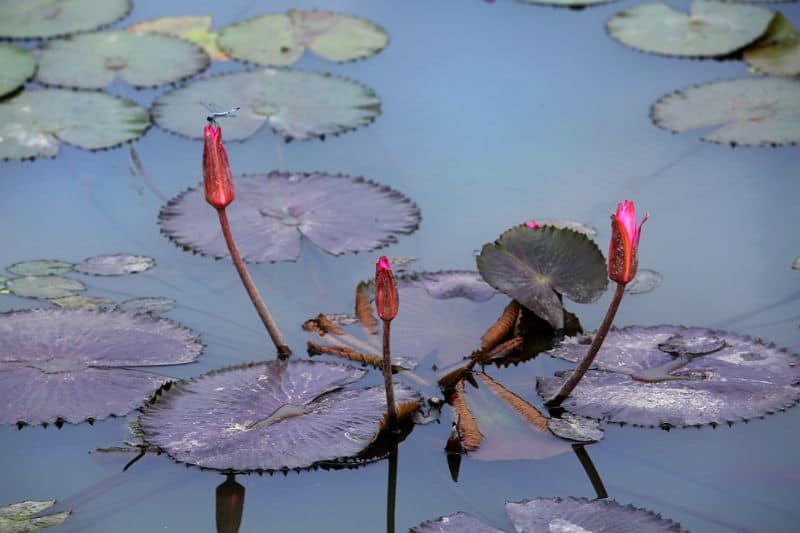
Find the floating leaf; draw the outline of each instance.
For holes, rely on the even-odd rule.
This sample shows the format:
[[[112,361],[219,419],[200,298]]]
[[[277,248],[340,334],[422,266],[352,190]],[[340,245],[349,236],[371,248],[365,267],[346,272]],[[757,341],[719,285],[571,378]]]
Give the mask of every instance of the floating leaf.
[[[65,511],[42,516],[37,516],[51,507],[55,504],[55,500],[45,500],[43,501],[25,501],[4,506],[0,506],[0,531],[7,533],[24,533],[31,532],[60,525],[69,517],[71,511]]]
[[[16,263],[6,268],[6,270],[18,276],[43,276],[63,274],[73,270],[74,264],[72,263],[56,260],[30,260]]]
[[[107,298],[93,296],[71,295],[58,298],[51,299],[52,302],[62,309],[75,309],[98,310],[110,308],[113,304],[113,301]]]
[[[36,62],[31,52],[25,49],[9,45],[0,44],[0,65],[2,65],[2,71],[0,71],[0,97],[4,96],[20,87],[33,76],[36,70]]]
[[[503,531],[492,527],[486,524],[477,518],[467,513],[459,512],[452,515],[441,517],[435,520],[430,520],[422,523],[417,526],[410,529],[411,533],[503,533]]]
[[[743,52],[743,59],[753,67],[767,74],[779,76],[790,76],[800,74],[800,33],[781,12],[776,12],[766,32],[762,37]]]
[[[425,289],[433,298],[446,299],[459,297],[478,302],[489,300],[497,292],[482,279],[479,273],[474,271],[440,271],[436,272],[426,272],[420,275],[421,282]]]
[[[593,227],[583,223],[575,221],[563,219],[537,219],[536,223],[542,226],[553,226],[557,228],[568,229],[581,233],[582,233],[591,239],[597,236],[597,229]],[[616,0],[607,0],[611,2]]]
[[[640,294],[649,292],[660,286],[663,281],[663,276],[657,271],[649,269],[638,269],[638,271],[634,278],[625,286],[625,291],[631,294]]]
[[[578,442],[587,443],[595,442],[603,439],[604,433],[599,427],[599,423],[595,420],[590,418],[578,416],[568,412],[564,412],[559,418],[550,418],[547,422],[549,430],[558,437]]]
[[[91,150],[110,148],[137,138],[147,130],[150,124],[149,113],[132,102],[98,92],[80,92],[58,89],[28,90],[0,104],[0,159],[32,159],[39,156],[54,157],[58,152],[59,140],[80,148]]]
[[[106,276],[115,276],[133,274],[139,273],[147,270],[155,266],[155,260],[151,257],[118,253],[120,254],[101,255],[88,258],[74,267],[76,271],[87,275]]]
[[[705,0],[694,0],[688,16],[662,3],[642,4],[617,14],[607,22],[606,29],[611,36],[622,43],[639,50],[663,55],[687,57],[716,57],[728,55],[751,44],[764,34],[773,16],[770,11],[753,6]]]
[[[581,9],[588,7],[609,3],[616,0],[519,0],[523,3],[529,4],[544,5],[558,7],[566,7],[572,9]]]
[[[287,140],[318,138],[343,133],[371,123],[380,112],[380,101],[372,90],[349,80],[330,75],[292,70],[263,69],[258,71],[238,72],[202,79],[161,96],[156,100],[152,109],[157,124],[166,130],[194,139],[201,139],[202,129],[199,124],[207,112],[200,102],[207,102],[223,106],[230,101],[240,108],[235,119],[226,122],[224,129],[226,140],[243,140],[249,138],[266,123],[279,135]]]
[[[163,17],[133,24],[127,27],[126,31],[137,32],[159,33],[181,38],[202,47],[210,59],[217,61],[226,61],[228,58],[218,46],[218,33],[211,31],[212,23],[212,17],[207,16],[185,16]]]
[[[77,423],[90,419],[99,420],[111,415],[125,415],[170,379],[155,374],[127,368],[188,363],[194,361],[202,351],[202,344],[191,331],[165,319],[119,312],[97,312],[82,310],[30,310],[0,314],[0,423],[22,423],[33,424],[63,421]]]
[[[646,533],[655,532],[684,532],[679,523],[662,517],[654,512],[629,505],[624,506],[612,500],[603,499],[591,500],[584,498],[568,497],[570,498],[540,498],[518,502],[507,502],[504,507],[517,532],[531,532],[546,531],[562,533],[573,532],[611,533],[624,532]]]
[[[158,314],[170,311],[175,307],[175,300],[163,297],[144,297],[127,300],[119,304],[116,308],[122,311],[130,313],[143,313]]]
[[[478,268],[482,276],[490,285],[507,294],[548,322],[556,329],[564,328],[564,312],[559,295],[563,295],[579,303],[588,303],[597,300],[607,288],[608,281],[604,257],[596,244],[583,234],[571,230],[546,226],[536,229],[521,225],[504,232],[497,241],[484,245],[477,259]]]
[[[712,142],[760,146],[800,143],[800,80],[787,78],[742,78],[692,87],[666,95],[654,104],[651,110],[651,118],[658,127],[675,133],[704,128],[714,128],[711,132],[703,136],[703,140]]]
[[[371,22],[361,18],[319,10],[305,11],[290,9],[287,14],[272,13],[256,17],[237,23],[222,30],[219,36],[220,47],[233,58],[265,66],[285,66],[295,63],[307,48],[324,58],[339,62],[351,61],[368,57],[381,51],[388,42],[388,36],[382,28]]]
[[[573,413],[599,419],[642,426],[679,427],[727,423],[759,417],[787,408],[800,400],[800,368],[797,356],[762,341],[728,332],[678,326],[660,326],[648,327],[633,326],[618,330],[611,330],[594,362],[594,369],[588,372],[562,406]],[[584,357],[590,338],[572,337],[550,352],[554,356],[575,362]],[[553,396],[563,382],[565,372],[554,377],[538,378],[537,385],[540,395],[546,398]]]
[[[79,281],[59,276],[52,275],[50,276],[25,276],[11,279],[6,282],[7,288],[13,293],[19,296],[24,297],[40,299],[45,299],[58,298],[72,295],[77,292],[86,290],[86,287]]]
[[[226,208],[242,256],[247,261],[258,262],[294,261],[299,257],[303,236],[332,255],[376,249],[397,241],[396,234],[409,234],[417,229],[420,219],[419,209],[401,193],[364,179],[339,175],[272,172],[267,174],[236,177],[235,183],[239,199]],[[160,212],[159,221],[163,233],[178,245],[199,253],[219,258],[228,256],[228,250],[221,232],[216,212],[207,205],[202,186],[187,190],[166,204]]]
[[[23,1],[5,1],[0,6],[0,38],[26,39],[49,38],[93,30],[112,23],[126,16],[131,8],[131,0],[25,0]]]
[[[342,365],[299,360],[289,362],[277,361],[241,366],[213,372],[196,379],[180,383],[145,409],[139,421],[147,442],[162,449],[176,460],[209,468],[231,471],[275,470],[310,467],[319,462],[354,456],[374,441],[383,426],[387,408],[383,386],[364,389],[343,389],[364,375],[364,370]],[[395,400],[399,413],[411,414],[418,406],[419,396],[403,386],[395,385]]]

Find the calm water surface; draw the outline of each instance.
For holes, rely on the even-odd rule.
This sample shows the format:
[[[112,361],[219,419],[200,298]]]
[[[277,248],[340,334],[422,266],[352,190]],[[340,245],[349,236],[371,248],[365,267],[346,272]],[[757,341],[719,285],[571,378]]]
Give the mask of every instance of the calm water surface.
[[[135,8],[124,24],[164,15],[212,13],[216,27],[268,11],[318,7],[365,16],[384,26],[392,36],[388,49],[367,61],[338,65],[306,56],[297,67],[340,74],[373,87],[383,100],[383,113],[373,125],[330,140],[285,144],[265,129],[244,143],[228,144],[234,173],[323,170],[367,177],[397,188],[419,204],[424,218],[419,230],[386,251],[390,255],[415,255],[422,269],[474,268],[473,252],[508,227],[531,217],[576,219],[599,228],[598,242],[604,250],[609,236],[608,215],[620,199],[630,198],[652,215],[642,237],[640,264],[664,274],[664,284],[653,293],[625,298],[617,325],[670,323],[722,327],[800,351],[800,273],[789,269],[800,250],[800,158],[797,148],[737,149],[700,142],[698,134],[672,135],[650,125],[648,107],[661,95],[690,85],[748,75],[742,62],[684,61],[636,53],[605,36],[603,22],[633,2],[621,2],[579,12],[530,6],[506,0],[491,5],[478,0],[438,1],[218,2],[134,0]],[[207,348],[197,363],[163,371],[182,378],[232,364],[273,357],[272,350],[230,264],[184,253],[161,236],[155,222],[161,202],[129,169],[128,147],[91,154],[64,146],[56,160],[0,164],[0,247],[3,265],[26,259],[53,258],[75,261],[97,254],[125,252],[154,256],[159,266],[139,276],[89,280],[92,293],[117,298],[158,295],[177,299],[179,306],[167,315],[201,333]],[[604,441],[587,448],[612,498],[659,512],[695,531],[791,531],[800,529],[800,408],[730,428],[665,431],[608,427]],[[116,445],[128,437],[125,418],[90,425],[0,429],[0,502],[54,498],[68,501],[75,511],[61,531],[214,531],[214,488],[225,479],[218,474],[176,464],[164,456],[147,456],[124,474],[119,473],[131,456],[90,454],[96,447]],[[594,497],[593,488],[574,454],[541,461],[481,462],[464,458],[459,483],[452,483],[442,449],[450,426],[448,416],[441,424],[418,427],[400,448],[396,519],[398,532],[427,519],[464,510],[508,530],[503,501],[568,495]],[[379,531],[384,528],[387,464],[383,462],[357,470],[237,478],[247,488],[242,531]],[[306,246],[298,263],[254,266],[253,273],[296,352],[303,352],[302,321],[316,313],[349,310],[355,283],[371,275],[376,253],[333,257]],[[200,180],[200,144],[152,128],[135,146],[159,190],[169,198]],[[534,377],[566,366],[545,356],[524,366],[493,372],[494,377],[534,401]],[[570,305],[589,330],[597,327],[609,295],[595,305]],[[159,91],[133,91],[118,83],[110,89],[148,106]],[[33,306],[31,300],[1,296],[0,311]],[[800,9],[780,5],[795,25],[800,25]],[[211,72],[241,69],[241,64],[213,65]]]

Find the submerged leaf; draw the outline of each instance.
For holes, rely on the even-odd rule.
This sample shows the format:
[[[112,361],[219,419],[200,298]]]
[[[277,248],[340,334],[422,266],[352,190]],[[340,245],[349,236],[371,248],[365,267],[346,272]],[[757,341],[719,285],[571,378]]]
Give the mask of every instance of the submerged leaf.
[[[37,517],[55,504],[55,500],[45,500],[43,501],[26,501],[0,506],[0,531],[7,533],[26,533],[57,526],[64,522],[71,515],[69,510]]]
[[[435,520],[426,521],[409,530],[413,533],[503,533],[503,531],[490,526],[470,514],[459,512],[452,515],[441,517]]]
[[[36,62],[31,52],[25,49],[10,45],[0,44],[0,64],[3,68],[0,72],[0,97],[4,96],[20,87],[33,76],[36,70]]]
[[[153,87],[187,78],[205,69],[210,60],[201,48],[181,39],[161,34],[118,31],[103,31],[76,36],[71,38],[49,41],[36,51],[38,66],[36,78],[41,83],[65,87],[91,89],[103,89],[118,76],[127,83],[138,88]]]
[[[167,320],[118,312],[96,312],[84,310],[30,310],[0,314],[0,424],[21,423],[33,424],[63,421],[77,423],[90,419],[99,420],[111,415],[124,415],[136,407],[147,397],[170,380],[162,376],[128,368],[149,366],[182,364],[194,361],[202,351],[202,344],[191,331]]]
[[[213,372],[173,387],[145,410],[139,421],[147,442],[162,449],[175,460],[209,468],[230,471],[266,471],[310,467],[317,463],[356,455],[374,441],[383,427],[386,410],[386,395],[382,386],[363,389],[342,388],[360,379],[365,371],[348,366],[299,360],[289,362],[277,361],[241,366]],[[409,406],[416,410],[420,397],[408,388],[395,384],[395,399],[399,413],[410,415]]]
[[[75,270],[83,274],[101,276],[115,276],[133,274],[139,273],[151,269],[155,264],[155,260],[151,257],[119,253],[120,254],[101,255],[88,258],[75,266]]]
[[[93,296],[71,295],[58,298],[51,299],[52,302],[62,309],[75,309],[98,310],[110,308],[113,304],[113,301],[107,298]]]
[[[26,90],[9,100],[0,103],[0,159],[32,159],[39,156],[53,157],[58,153],[59,141],[81,148],[91,150],[110,148],[139,137],[150,127],[150,118],[146,110],[131,102],[99,92],[80,92],[58,89]]]
[[[790,76],[800,74],[800,33],[781,12],[776,12],[766,32],[762,37],[743,52],[743,59],[753,67],[766,74],[778,76]]]
[[[18,276],[41,276],[56,275],[69,272],[73,270],[74,264],[72,263],[56,260],[30,260],[16,263],[6,268],[6,270]]]
[[[380,101],[372,90],[349,80],[335,76],[294,70],[265,69],[256,71],[238,72],[197,80],[183,87],[164,94],[155,100],[152,110],[156,123],[162,128],[189,138],[200,139],[202,131],[198,122],[207,112],[200,102],[207,102],[222,106],[229,101],[240,107],[235,120],[228,121],[225,126],[225,139],[230,140],[245,140],[268,123],[274,132],[287,140],[321,138],[346,132],[371,123],[380,113]]]
[[[141,313],[158,314],[170,311],[175,307],[175,300],[163,297],[144,297],[127,300],[121,303],[117,307],[119,310],[130,313]]]
[[[86,288],[80,281],[53,275],[46,276],[25,276],[11,279],[6,282],[7,288],[13,293],[19,296],[24,297],[40,299],[45,299],[58,298],[72,295],[77,292],[86,290]]]
[[[226,61],[228,58],[218,46],[218,33],[211,31],[212,25],[212,16],[189,16],[162,17],[133,24],[124,29],[130,32],[138,32],[159,33],[181,38],[202,47],[211,59],[217,61]]]
[[[235,177],[236,190],[242,200],[228,206],[227,213],[242,256],[246,261],[259,262],[294,261],[299,257],[303,236],[332,255],[373,250],[395,242],[397,234],[409,234],[417,229],[420,219],[419,209],[401,193],[367,180],[339,175],[272,172],[268,174]],[[202,186],[185,191],[162,208],[159,217],[162,232],[178,245],[212,257],[228,257],[228,252],[215,211],[206,204]]]
[[[651,118],[655,125],[674,133],[706,128],[712,130],[701,138],[710,142],[760,146],[795,144],[800,142],[800,80],[788,78],[744,78],[713,83],[689,88],[666,95],[651,107]]]
[[[122,18],[127,15],[131,8],[131,0],[60,0],[56,2],[52,0],[25,0],[23,1],[6,1],[0,4],[0,38],[32,39],[37,38],[49,38],[93,30]]]

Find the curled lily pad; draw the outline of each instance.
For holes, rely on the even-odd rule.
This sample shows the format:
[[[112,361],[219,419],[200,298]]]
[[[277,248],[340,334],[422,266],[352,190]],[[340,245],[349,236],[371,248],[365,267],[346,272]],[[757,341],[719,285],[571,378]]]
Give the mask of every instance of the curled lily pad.
[[[18,276],[43,276],[63,274],[73,270],[74,264],[72,263],[56,260],[30,260],[16,263],[6,268],[6,270]]]
[[[713,83],[689,88],[666,95],[654,104],[651,110],[651,120],[659,127],[675,133],[704,128],[712,130],[701,138],[710,142],[760,146],[791,144],[800,143],[800,80],[788,78],[744,78]]]
[[[504,507],[517,532],[533,532],[546,531],[564,533],[581,533],[586,532],[601,533],[634,532],[639,533],[662,532],[679,532],[684,531],[679,524],[651,511],[627,505],[623,506],[612,500],[601,499],[591,500],[584,498],[568,497],[570,498],[540,498],[518,502],[507,502]]]
[[[151,269],[155,264],[155,260],[151,257],[119,253],[120,254],[101,255],[88,258],[74,267],[76,271],[87,275],[108,276],[113,276],[133,274],[139,273]]]
[[[229,59],[218,46],[218,33],[212,31],[212,16],[183,16],[163,17],[133,24],[127,27],[126,31],[137,32],[159,33],[181,38],[200,46],[213,61],[224,61]]]
[[[588,372],[562,406],[573,413],[599,419],[642,426],[679,427],[727,423],[759,417],[787,408],[800,400],[800,366],[797,356],[762,341],[728,332],[678,326],[660,326],[648,327],[633,326],[618,330],[611,330],[594,362],[594,369]],[[588,338],[572,337],[550,352],[554,356],[575,362],[586,354]],[[554,377],[537,379],[537,387],[542,397],[550,398],[564,382],[564,372]]]
[[[36,61],[31,52],[25,49],[14,46],[0,44],[0,65],[2,65],[2,71],[0,71],[0,97],[4,96],[20,87],[33,76],[36,70]]]
[[[477,259],[478,268],[482,276],[489,284],[510,296],[558,329],[564,328],[564,311],[559,295],[563,295],[579,303],[595,302],[605,291],[608,283],[605,261],[597,245],[583,234],[568,229],[545,226],[534,229],[523,225],[512,228],[501,235],[497,241],[484,245]]]
[[[617,14],[607,22],[606,29],[611,36],[622,43],[642,51],[665,55],[688,57],[715,57],[728,55],[751,44],[764,34],[772,18],[772,13],[759,7],[708,0],[693,0],[690,14],[686,15],[662,3],[642,4]]]
[[[478,302],[487,301],[495,295],[496,291],[482,279],[479,273],[475,271],[441,271],[437,272],[426,272],[419,275],[424,288],[433,298],[446,299],[458,297]]]
[[[107,86],[118,76],[127,83],[138,88],[153,87],[189,77],[205,69],[210,59],[200,47],[181,39],[161,34],[118,31],[105,31],[80,35],[67,39],[49,41],[36,51],[38,66],[36,78],[40,83],[74,88],[101,89]]]
[[[634,278],[625,286],[625,291],[631,294],[640,294],[650,292],[659,286],[660,286],[663,281],[663,276],[657,271],[649,269],[638,269],[638,271]]]
[[[223,106],[228,102],[233,102],[240,108],[235,119],[225,123],[225,136],[227,140],[246,140],[267,123],[275,132],[287,140],[318,138],[343,133],[371,123],[380,112],[380,101],[372,90],[349,80],[335,76],[294,70],[263,69],[258,71],[238,72],[197,80],[186,86],[160,96],[154,103],[153,112],[157,124],[166,130],[191,138],[199,139],[203,130],[199,125],[206,113],[201,101]]]
[[[459,512],[452,515],[441,517],[435,520],[426,521],[409,530],[413,533],[503,533],[503,531],[488,525],[472,515],[463,512]]]
[[[380,52],[388,42],[388,36],[382,28],[371,22],[361,18],[319,10],[305,11],[290,9],[287,14],[272,13],[256,17],[237,23],[222,30],[219,37],[219,45],[230,57],[266,66],[286,66],[296,62],[307,48],[324,58],[340,62],[362,59]]]
[[[131,8],[131,0],[26,0],[21,2],[9,1],[0,4],[0,38],[28,39],[57,37],[79,32],[90,31],[111,23],[126,16]]]
[[[235,183],[239,199],[226,208],[243,259],[253,262],[293,261],[299,257],[303,236],[332,255],[371,250],[396,242],[396,234],[410,234],[417,229],[421,214],[414,204],[399,192],[364,179],[339,175],[272,172],[267,174],[236,177]],[[221,232],[216,212],[207,206],[202,186],[185,191],[164,206],[158,216],[162,232],[177,244],[195,252],[219,258],[228,256],[228,250]]]
[[[73,295],[74,293],[86,290],[86,287],[80,281],[53,275],[47,276],[25,276],[11,279],[6,282],[7,288],[13,293],[19,296],[24,297],[42,299],[58,298]]]
[[[175,300],[163,297],[144,297],[127,300],[119,304],[116,308],[122,311],[130,313],[143,313],[158,314],[170,311],[175,308]]]
[[[790,76],[800,74],[800,33],[781,12],[776,12],[766,32],[762,37],[743,52],[743,59],[753,67],[767,74],[779,76]]]
[[[52,302],[62,309],[75,309],[98,310],[109,308],[113,306],[113,301],[107,298],[93,296],[73,295],[50,299]]]
[[[32,159],[39,156],[53,157],[57,154],[60,141],[85,149],[92,150],[110,148],[135,139],[142,135],[150,125],[149,113],[134,103],[107,94],[96,92],[80,92],[58,89],[40,90],[26,90],[9,100],[0,103],[0,159]]]
[[[57,526],[63,523],[71,515],[70,511],[64,511],[56,513],[40,515],[55,504],[55,500],[45,500],[43,501],[26,501],[0,506],[0,531],[7,533],[26,533]]]
[[[83,310],[30,310],[0,314],[0,423],[34,424],[63,421],[74,423],[128,413],[169,380],[165,377],[129,368],[181,364],[195,361],[203,347],[191,331],[167,320],[119,312],[98,312]]]
[[[342,388],[362,378],[364,370],[342,365],[299,360],[290,362],[278,361],[241,366],[213,372],[173,387],[145,410],[139,421],[146,442],[163,450],[176,460],[208,468],[230,471],[266,471],[310,467],[319,462],[354,456],[375,440],[383,426],[386,409],[385,391],[382,386],[364,389]],[[399,412],[409,416],[417,407],[420,397],[406,387],[395,385],[395,400]]]

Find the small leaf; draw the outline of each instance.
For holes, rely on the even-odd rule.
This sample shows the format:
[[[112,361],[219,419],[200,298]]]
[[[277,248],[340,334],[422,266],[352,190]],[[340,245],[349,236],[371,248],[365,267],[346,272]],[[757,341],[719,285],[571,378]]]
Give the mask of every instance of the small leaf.
[[[6,268],[6,270],[18,276],[43,276],[63,274],[73,270],[74,264],[72,263],[56,260],[34,260],[30,261],[25,261],[16,263]]]
[[[181,38],[202,47],[208,56],[215,61],[225,61],[229,59],[218,46],[218,33],[211,31],[212,25],[212,16],[203,16],[184,16],[164,17],[148,20],[130,25],[125,30],[131,32],[138,32],[159,33]]]
[[[655,270],[640,268],[635,276],[625,287],[625,291],[631,294],[640,294],[650,292],[661,285],[663,281],[663,276]]]
[[[6,282],[7,288],[13,293],[19,296],[24,297],[40,299],[47,299],[58,298],[73,295],[74,293],[86,290],[86,287],[79,281],[59,276],[52,275],[50,276],[25,276],[11,279]]]
[[[110,308],[114,302],[107,298],[93,296],[72,295],[51,299],[52,302],[62,309],[83,309],[95,311]]]
[[[38,516],[55,504],[55,500],[45,500],[43,501],[25,501],[4,506],[0,506],[0,531],[7,533],[26,533],[57,526],[63,523],[72,512],[68,511]]]
[[[140,313],[159,314],[171,311],[175,307],[176,301],[169,298],[161,297],[145,297],[141,298],[137,298],[124,301],[117,306],[117,309],[126,312],[136,314]]]
[[[106,276],[116,276],[140,273],[150,269],[155,266],[155,260],[151,257],[119,253],[120,254],[101,255],[88,258],[74,267],[76,271],[87,275]]]
[[[492,527],[486,524],[474,516],[461,512],[455,514],[424,522],[415,527],[411,528],[411,533],[504,533],[503,531]]]

